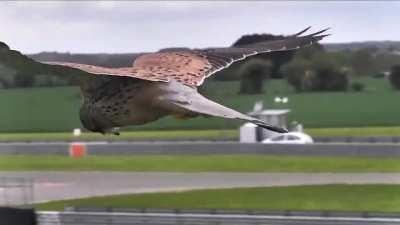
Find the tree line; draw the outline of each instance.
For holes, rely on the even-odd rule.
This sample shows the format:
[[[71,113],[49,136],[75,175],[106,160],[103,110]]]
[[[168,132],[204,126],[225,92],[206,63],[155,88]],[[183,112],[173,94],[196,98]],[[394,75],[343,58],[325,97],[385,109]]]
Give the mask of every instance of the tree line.
[[[367,76],[379,78],[387,77],[395,89],[400,89],[400,53],[397,47],[390,47],[390,51],[382,52],[377,48],[371,47],[352,50],[346,49],[338,51],[328,51],[319,43],[312,46],[295,51],[278,52],[250,57],[250,59],[239,62],[217,73],[210,79],[222,81],[237,80],[241,82],[239,93],[247,94],[257,94],[262,92],[264,84],[268,84],[268,79],[286,79],[296,92],[317,91],[344,91],[351,89],[358,91],[363,91],[363,84],[351,81],[353,77],[362,77]],[[0,88],[77,85],[83,73],[76,70],[63,69],[35,64],[32,59],[43,61],[63,61],[74,62],[111,67],[122,67],[131,66],[134,59],[144,53],[130,54],[79,54],[47,52],[31,55],[27,57],[16,51],[12,50],[5,44],[0,42]],[[262,41],[275,40],[285,38],[285,36],[268,34],[255,34],[241,36],[232,46],[237,47]],[[184,50],[188,48],[168,48],[160,50],[161,52],[170,51]]]

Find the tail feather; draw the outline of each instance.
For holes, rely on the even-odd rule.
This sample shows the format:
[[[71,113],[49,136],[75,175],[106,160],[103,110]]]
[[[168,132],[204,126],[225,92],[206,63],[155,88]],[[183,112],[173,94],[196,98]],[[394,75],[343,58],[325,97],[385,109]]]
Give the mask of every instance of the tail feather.
[[[251,121],[247,121],[253,123],[265,129],[266,129],[279,133],[287,133],[288,131],[287,129],[279,127],[273,126],[272,125],[265,122],[261,120],[256,119],[256,120]]]
[[[276,132],[280,133],[284,133],[288,132],[286,129],[274,126],[256,118],[246,115],[212,101],[206,98],[200,94],[194,89],[176,82],[173,81],[168,84],[163,84],[171,86],[169,90],[176,90],[162,97],[160,104],[165,108],[172,112],[185,113],[185,112],[201,114],[201,115],[218,117],[230,119],[234,119],[249,122],[257,125],[263,128]]]

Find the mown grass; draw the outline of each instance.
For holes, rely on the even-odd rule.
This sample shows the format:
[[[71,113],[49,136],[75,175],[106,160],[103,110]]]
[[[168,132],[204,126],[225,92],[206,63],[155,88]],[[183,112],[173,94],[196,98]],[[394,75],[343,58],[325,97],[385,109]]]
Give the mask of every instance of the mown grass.
[[[239,132],[238,129],[232,129],[228,130],[172,130],[166,131],[162,130],[144,131],[123,131],[120,136],[110,135],[103,135],[96,133],[83,132],[80,137],[74,137],[71,132],[63,132],[25,133],[21,132],[17,133],[0,133],[0,142],[22,142],[45,141],[152,141],[193,140],[238,140],[239,136]],[[400,136],[400,127],[356,127],[354,128],[311,128],[305,129],[306,133],[314,137],[329,136]]]
[[[353,136],[400,136],[400,126],[395,126],[397,127],[358,127],[336,128],[311,128],[305,129],[305,132],[313,136],[348,136],[346,137]]]
[[[266,82],[264,94],[256,95],[238,95],[239,82],[219,82],[215,81],[207,82],[203,89],[206,95],[212,99],[243,112],[247,112],[251,110],[256,100],[262,100],[268,108],[290,108],[289,121],[295,120],[303,123],[306,128],[337,127],[400,126],[400,108],[397,103],[400,96],[400,92],[392,90],[387,80],[381,79],[364,78],[359,81],[366,84],[366,90],[362,92],[351,92],[303,93],[295,93],[289,85],[284,80],[272,80]],[[58,87],[52,88],[16,89],[0,91],[0,103],[2,107],[0,111],[0,132],[43,132],[68,131],[81,126],[78,116],[80,102],[79,87]],[[197,118],[184,121],[178,121],[170,117],[168,117],[146,125],[131,127],[130,130],[168,130],[223,129],[236,129],[242,123],[214,118]],[[289,96],[289,103],[285,105],[273,103],[274,96]]]
[[[72,132],[58,132],[36,133],[0,133],[0,142],[36,141],[147,141],[177,140],[207,140],[230,139],[238,139],[238,130],[184,130],[158,131],[154,131],[123,131],[120,136],[112,135],[103,135],[98,133],[86,132],[82,133],[82,135],[78,137],[73,136]]]
[[[75,87],[59,87],[55,88],[12,89],[8,90],[0,90],[0,103],[1,107],[0,114],[0,131],[5,132],[42,131],[59,131],[72,130],[74,128],[79,127],[80,122],[78,117],[78,113],[80,102],[79,88]]]
[[[2,155],[0,158],[0,171],[136,171],[191,172],[300,172],[400,172],[400,158],[392,158],[352,157],[279,156],[263,155],[148,155],[126,156],[88,156],[84,158],[76,159],[63,156],[52,156],[46,155],[42,156],[12,155]]]
[[[259,209],[282,210],[321,210],[344,211],[400,212],[400,185],[380,185],[326,185],[304,186],[278,187],[243,188],[227,189],[203,190],[179,192],[163,193],[139,194],[121,195],[68,200],[38,204],[34,207],[41,210],[62,210],[65,206],[96,207],[137,208],[196,208],[211,209],[215,208],[234,209]]]

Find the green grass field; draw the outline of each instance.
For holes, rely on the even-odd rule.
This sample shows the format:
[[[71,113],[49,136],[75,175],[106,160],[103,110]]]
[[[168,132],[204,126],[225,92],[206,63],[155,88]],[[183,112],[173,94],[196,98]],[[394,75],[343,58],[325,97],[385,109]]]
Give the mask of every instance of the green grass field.
[[[103,135],[98,133],[88,132],[84,132],[80,137],[74,137],[72,132],[57,132],[35,133],[0,133],[0,142],[32,141],[151,141],[158,140],[156,141],[165,140],[210,140],[225,139],[238,139],[238,130],[182,130],[178,131],[174,130],[168,131],[160,131],[154,130],[152,131],[123,131],[120,136],[114,135]]]
[[[70,158],[65,156],[50,156],[4,155],[0,157],[0,171],[141,171],[186,172],[210,172],[214,171],[229,172],[400,172],[400,158],[346,157],[277,156],[263,155],[148,155],[126,156],[89,156],[79,159]]]
[[[353,127],[351,128],[313,128],[305,129],[305,132],[310,135],[315,137],[317,136],[321,137],[322,136],[348,136],[346,137],[353,136],[399,136],[400,134],[400,127]]]
[[[140,194],[109,196],[72,200],[58,201],[35,205],[36,208],[42,210],[61,210],[67,206],[96,207],[137,208],[199,208],[252,209],[289,210],[312,210],[355,211],[400,212],[400,185],[317,185],[311,186],[271,187],[203,190],[180,192],[162,193]]]
[[[289,117],[289,121],[295,120],[303,123],[306,128],[357,127],[373,127],[400,126],[400,108],[397,103],[400,96],[400,92],[396,92],[390,88],[389,82],[383,79],[364,79],[360,81],[366,84],[366,91],[358,93],[354,92],[320,93],[296,93],[287,85],[286,81],[273,80],[266,83],[264,95],[238,95],[239,82],[208,82],[204,88],[206,95],[219,102],[244,112],[251,111],[255,100],[263,100],[267,108],[288,108],[292,110]],[[78,116],[80,100],[78,87],[59,87],[55,88],[13,89],[0,91],[0,103],[3,107],[0,111],[0,132],[42,132],[69,131],[74,128],[81,127]],[[218,119],[197,118],[185,121],[177,121],[173,118],[166,118],[143,126],[130,127],[131,130],[157,130],[236,129],[241,123],[228,120]],[[289,96],[289,103],[284,106],[273,103],[274,96]]]
[[[79,137],[74,137],[71,132],[56,132],[34,133],[25,133],[21,132],[13,133],[0,133],[0,142],[39,141],[141,141],[184,140],[219,140],[223,139],[232,140],[238,140],[239,136],[239,132],[238,129],[233,129],[229,130],[181,130],[159,131],[155,130],[149,131],[123,131],[120,136],[112,135],[102,135],[97,133],[85,132]],[[304,131],[314,137],[333,136],[400,136],[400,127],[361,127],[359,128],[309,128]]]

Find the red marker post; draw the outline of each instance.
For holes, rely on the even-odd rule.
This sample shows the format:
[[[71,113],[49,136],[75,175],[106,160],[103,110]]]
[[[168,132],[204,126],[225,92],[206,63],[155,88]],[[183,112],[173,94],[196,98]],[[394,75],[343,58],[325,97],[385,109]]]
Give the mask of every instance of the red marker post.
[[[85,156],[86,156],[87,152],[86,145],[83,143],[75,142],[70,144],[69,153],[70,157],[75,158],[81,158]]]

